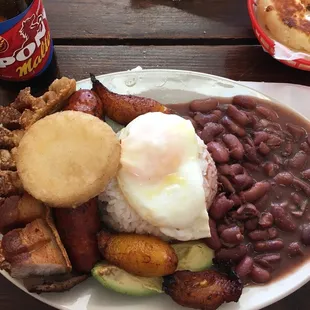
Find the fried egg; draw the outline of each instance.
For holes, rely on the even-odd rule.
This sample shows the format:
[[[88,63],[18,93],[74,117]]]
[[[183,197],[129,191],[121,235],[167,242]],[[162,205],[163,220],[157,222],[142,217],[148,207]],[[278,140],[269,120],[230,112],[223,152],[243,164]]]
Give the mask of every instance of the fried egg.
[[[210,236],[209,219],[206,207],[206,188],[199,155],[204,152],[204,145],[196,134],[191,122],[177,115],[170,115],[157,112],[142,115],[135,119],[126,127],[120,131],[119,136],[121,143],[121,166],[117,176],[118,185],[131,208],[135,210],[140,217],[160,230],[164,234],[172,238],[178,239],[179,231],[183,231],[185,235],[190,235],[192,240]]]

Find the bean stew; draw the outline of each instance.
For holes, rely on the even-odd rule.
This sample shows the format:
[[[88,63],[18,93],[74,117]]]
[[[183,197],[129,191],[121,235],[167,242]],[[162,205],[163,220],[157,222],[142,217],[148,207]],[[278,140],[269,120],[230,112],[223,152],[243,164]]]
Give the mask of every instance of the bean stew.
[[[214,97],[198,100],[185,104],[177,104],[173,107],[180,115],[191,120],[198,134],[205,143],[217,166],[219,189],[216,197],[209,211],[210,219],[211,237],[205,241],[215,252],[215,261],[220,262],[233,262],[236,273],[247,283],[264,283],[282,276],[303,263],[310,257],[310,139],[310,122],[282,106],[253,97],[243,96],[236,96],[232,98],[220,98]]]

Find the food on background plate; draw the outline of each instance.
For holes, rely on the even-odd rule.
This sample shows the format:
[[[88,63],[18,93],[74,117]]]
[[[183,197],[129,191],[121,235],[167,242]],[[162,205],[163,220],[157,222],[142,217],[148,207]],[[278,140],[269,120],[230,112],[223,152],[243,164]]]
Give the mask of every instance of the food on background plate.
[[[150,233],[162,237],[185,241],[210,237],[207,210],[211,205],[217,190],[217,175],[214,163],[203,142],[196,134],[191,122],[179,116],[153,112],[138,117],[122,130],[118,134],[122,147],[121,157],[120,161],[121,165],[116,177],[108,186],[105,192],[100,196],[101,200],[109,203],[103,213],[103,221],[118,231],[145,234]]]
[[[96,117],[85,113],[73,111],[65,111],[53,114],[42,119],[37,122],[27,130],[19,145],[16,160],[17,169],[25,190],[37,199],[42,201],[50,206],[68,208],[79,205],[98,195],[115,174],[119,165],[120,145],[111,128]]]
[[[175,272],[178,264],[178,258],[173,248],[167,243],[156,237],[152,236],[132,234],[127,234],[111,235],[108,233],[102,231],[98,236],[98,241],[99,249],[104,259],[110,263],[117,266],[134,275],[145,277],[158,277],[168,275]]]
[[[87,278],[90,273],[105,287],[125,294],[141,296],[164,292],[181,305],[199,309],[215,310],[224,302],[238,302],[245,283],[265,283],[301,263],[309,256],[310,232],[308,197],[310,193],[310,155],[309,123],[283,108],[252,97],[238,96],[231,98],[205,98],[182,104],[174,104],[172,110],[151,99],[111,93],[92,75],[93,90],[72,91],[71,96],[57,96],[60,102],[54,106],[56,110],[63,109],[68,111],[55,113],[54,109],[41,109],[53,114],[25,128],[20,121],[28,102],[43,102],[24,91],[3,115],[3,133],[0,137],[6,152],[2,152],[1,162],[6,178],[16,176],[14,188],[7,180],[1,188],[0,213],[6,218],[0,221],[1,231],[5,233],[0,250],[1,268],[24,279],[26,287],[33,292],[57,292],[70,289]],[[35,251],[30,253],[26,245],[26,257],[40,257],[35,261],[19,260],[16,267],[14,247],[9,243],[20,234],[34,242]],[[79,163],[88,171],[102,175],[102,170],[107,172],[105,181],[90,194],[88,176],[84,178],[72,168],[72,163]],[[32,227],[37,227],[42,231],[51,233],[53,237],[44,239],[48,247],[37,250]],[[87,138],[98,132],[103,127],[111,138],[104,142]],[[123,125],[116,135],[109,126],[108,118]],[[114,148],[107,150],[99,145],[114,140]],[[63,257],[66,263],[53,266],[55,258]],[[43,213],[41,208],[49,214],[53,213],[56,225]],[[41,283],[31,284],[34,274],[40,276]],[[75,81],[64,79],[62,85],[73,85]],[[47,269],[41,268],[43,262],[56,268]],[[32,172],[25,178],[24,166]],[[98,193],[100,202],[100,216],[97,208]],[[100,217],[103,230],[98,235]],[[68,129],[73,118],[75,122],[74,128]],[[49,139],[56,133],[60,133],[55,139]],[[35,209],[28,208],[32,200]],[[24,103],[17,105],[23,97]]]
[[[298,51],[310,53],[310,45],[309,40],[310,32],[309,9],[307,1],[287,0],[257,0],[257,12],[258,20],[263,27],[274,39],[290,48]]]

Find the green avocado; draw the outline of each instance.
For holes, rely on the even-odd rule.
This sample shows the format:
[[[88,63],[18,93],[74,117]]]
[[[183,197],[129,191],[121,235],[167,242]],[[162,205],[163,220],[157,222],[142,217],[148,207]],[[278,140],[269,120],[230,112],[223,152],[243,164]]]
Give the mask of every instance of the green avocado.
[[[162,293],[162,285],[163,279],[160,277],[155,277],[151,278],[135,276],[130,274],[123,270],[115,266],[104,263],[98,263],[92,270],[92,274],[95,279],[101,283],[104,287],[120,293],[135,296],[144,296]]]
[[[172,244],[178,258],[178,265],[177,270],[187,270],[195,272],[204,270],[212,266],[212,261],[214,257],[214,251],[202,242],[200,241],[188,241],[190,242],[185,242],[174,244]]]

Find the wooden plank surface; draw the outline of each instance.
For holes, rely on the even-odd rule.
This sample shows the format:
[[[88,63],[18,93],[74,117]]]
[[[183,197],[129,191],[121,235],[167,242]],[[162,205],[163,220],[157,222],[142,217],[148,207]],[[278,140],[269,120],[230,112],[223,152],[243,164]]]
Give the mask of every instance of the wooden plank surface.
[[[149,68],[162,68],[190,70],[212,74],[236,80],[253,81],[278,82],[286,82],[306,85],[310,85],[309,73],[291,68],[283,65],[276,61],[262,50],[261,46],[56,46],[57,61],[61,75],[65,75],[73,77],[77,80],[87,78],[90,72],[97,74],[101,74],[131,69],[139,65],[146,69]],[[5,83],[0,83],[0,104],[6,104],[13,99],[17,92],[17,90],[12,83],[9,89]]]
[[[50,25],[52,30],[52,34],[55,39],[96,39],[100,40],[107,39],[153,39],[158,38],[165,39],[169,38],[178,39],[184,38],[189,39],[203,39],[218,38],[227,39],[254,38],[249,19],[245,0],[236,0],[232,1],[222,0],[110,0],[74,0],[48,0],[44,2]]]

